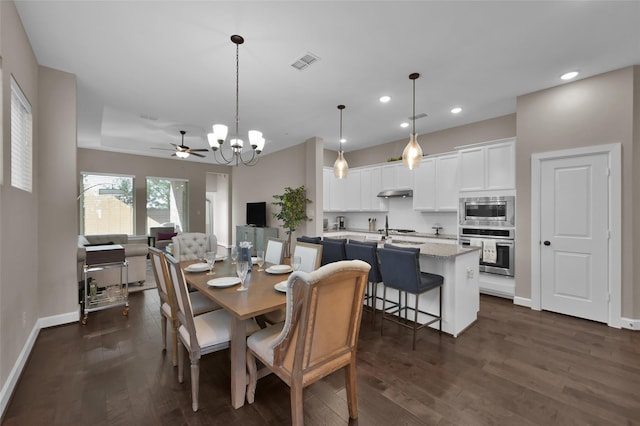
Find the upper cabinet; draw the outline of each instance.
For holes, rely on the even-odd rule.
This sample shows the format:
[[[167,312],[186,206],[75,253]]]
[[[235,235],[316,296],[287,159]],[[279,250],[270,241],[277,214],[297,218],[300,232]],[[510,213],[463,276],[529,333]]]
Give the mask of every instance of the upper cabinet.
[[[382,166],[382,190],[407,189],[413,189],[413,178],[414,180],[413,172],[406,167],[402,161],[399,161],[388,164]]]
[[[324,211],[340,212],[359,211],[383,211],[387,210],[385,202],[376,196],[382,190],[382,175],[381,166],[352,169],[349,170],[345,179],[339,179],[335,177],[332,168],[323,168],[323,184],[324,188],[323,195]]]
[[[458,203],[458,190],[457,177],[458,153],[451,153],[442,155],[425,157],[421,162],[419,167],[415,169],[414,184],[413,209],[423,211],[456,211]]]
[[[515,140],[512,138],[499,141],[460,148],[458,152],[460,191],[475,191],[515,189]]]

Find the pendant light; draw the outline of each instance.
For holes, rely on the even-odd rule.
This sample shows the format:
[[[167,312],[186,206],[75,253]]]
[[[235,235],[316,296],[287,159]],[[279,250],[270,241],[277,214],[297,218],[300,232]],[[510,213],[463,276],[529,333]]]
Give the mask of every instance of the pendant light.
[[[342,112],[345,108],[345,105],[338,105],[337,107],[340,112],[340,125],[339,148],[338,157],[334,164],[334,173],[337,178],[342,179],[346,178],[348,170],[348,166],[347,162],[344,157],[342,146],[343,141],[342,134]]]
[[[419,166],[423,153],[421,148],[417,141],[417,135],[415,129],[415,80],[421,75],[418,73],[413,73],[408,76],[413,82],[413,108],[412,121],[413,125],[409,143],[408,143],[403,152],[402,157],[404,164],[411,170]]]

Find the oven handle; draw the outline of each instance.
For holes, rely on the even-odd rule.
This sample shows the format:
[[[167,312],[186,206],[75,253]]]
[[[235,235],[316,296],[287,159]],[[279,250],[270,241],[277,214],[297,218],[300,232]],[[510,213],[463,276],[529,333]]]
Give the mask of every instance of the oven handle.
[[[459,239],[460,244],[464,245],[464,243],[466,243],[470,245],[470,240],[471,238],[481,240],[485,239],[488,240],[494,241],[497,245],[514,246],[515,243],[514,240],[503,240],[490,238],[478,237],[461,236]]]

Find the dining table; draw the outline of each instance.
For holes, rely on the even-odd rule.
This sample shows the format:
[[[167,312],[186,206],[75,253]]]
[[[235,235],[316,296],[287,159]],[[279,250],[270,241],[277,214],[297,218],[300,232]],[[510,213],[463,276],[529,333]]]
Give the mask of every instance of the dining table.
[[[245,280],[246,291],[238,291],[240,284],[224,288],[214,287],[208,284],[210,280],[223,277],[237,277],[236,264],[228,258],[222,261],[216,262],[213,271],[216,275],[207,275],[207,271],[199,272],[189,272],[184,270],[188,265],[201,262],[200,260],[188,260],[180,262],[180,266],[183,271],[187,283],[218,304],[231,314],[231,338],[230,347],[231,369],[231,402],[233,407],[237,409],[243,406],[245,401],[247,381],[246,358],[246,344],[247,322],[259,315],[278,310],[286,306],[286,294],[277,290],[273,286],[288,279],[290,272],[284,272],[280,269],[273,273],[267,272],[272,265],[264,264],[264,271],[258,271],[258,265],[253,265]]]

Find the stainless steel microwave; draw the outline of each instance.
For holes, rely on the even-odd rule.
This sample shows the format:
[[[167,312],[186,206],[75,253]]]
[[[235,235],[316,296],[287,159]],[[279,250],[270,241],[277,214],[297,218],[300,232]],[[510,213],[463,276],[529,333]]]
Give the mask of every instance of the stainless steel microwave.
[[[515,196],[493,196],[491,197],[468,197],[460,198],[459,205],[459,224],[465,226],[481,226],[504,227],[515,227]]]

